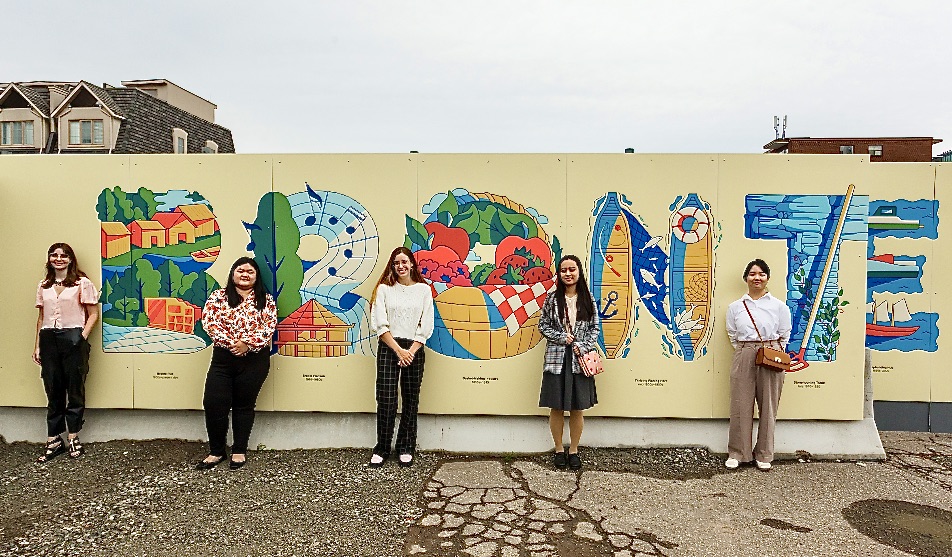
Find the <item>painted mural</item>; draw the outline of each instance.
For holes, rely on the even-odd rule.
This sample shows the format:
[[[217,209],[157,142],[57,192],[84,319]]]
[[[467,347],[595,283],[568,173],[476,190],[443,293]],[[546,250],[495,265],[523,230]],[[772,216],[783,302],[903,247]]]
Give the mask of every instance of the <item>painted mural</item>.
[[[839,317],[849,304],[838,284],[839,266],[839,249],[842,241],[867,241],[867,221],[868,197],[853,195],[854,186],[850,185],[844,195],[746,195],[745,236],[754,239],[786,240],[787,250],[787,304],[790,308],[793,320],[793,329],[788,347],[794,357],[791,372],[807,368],[810,362],[831,362],[835,360],[840,337]]]
[[[157,193],[142,187],[130,194],[118,187],[101,190],[96,204],[101,235],[103,351],[108,352],[185,353],[201,350],[211,343],[201,324],[201,312],[208,295],[220,286],[205,272],[217,258],[221,248],[221,234],[211,206],[198,191],[174,190]]]
[[[457,358],[482,360],[504,358],[523,353],[539,343],[541,336],[537,326],[545,296],[554,286],[554,262],[562,255],[558,239],[547,234],[542,226],[549,220],[535,210],[493,193],[472,193],[465,189],[456,189],[435,195],[422,207],[423,223],[407,215],[405,245],[412,251],[424,277],[432,284],[435,307],[435,331],[426,346],[441,354]]]
[[[923,294],[922,276],[926,265],[926,256],[922,254],[898,254],[877,250],[876,240],[882,238],[925,239],[934,240],[938,238],[938,200],[912,200],[872,200],[869,205],[867,259],[867,307],[866,346],[876,351],[896,350],[906,352],[918,350],[932,352],[938,350],[938,314],[922,310],[929,309],[929,303]],[[910,250],[916,246],[916,242],[909,242]]]
[[[277,192],[266,193],[260,200],[255,221],[242,223],[250,239],[247,248],[261,268],[266,286],[276,298],[279,318],[273,350],[282,355],[296,357],[337,357],[352,354],[375,355],[376,339],[370,330],[369,301],[352,291],[371,277],[379,252],[379,239],[373,218],[362,205],[347,195],[327,190],[315,190],[305,182],[303,191],[287,195]],[[327,244],[327,252],[313,260],[303,259],[299,254],[302,239],[311,235],[320,236]]]
[[[713,330],[712,300],[714,281],[715,222],[712,217],[710,205],[694,193],[678,197],[668,208],[671,213],[666,235],[651,235],[642,222],[631,210],[631,202],[623,194],[609,192],[595,202],[589,256],[589,278],[603,324],[599,342],[608,358],[628,357],[631,337],[637,335],[636,323],[641,306],[664,333],[662,340],[666,353],[688,361],[704,356]],[[663,242],[671,254],[665,252]]]

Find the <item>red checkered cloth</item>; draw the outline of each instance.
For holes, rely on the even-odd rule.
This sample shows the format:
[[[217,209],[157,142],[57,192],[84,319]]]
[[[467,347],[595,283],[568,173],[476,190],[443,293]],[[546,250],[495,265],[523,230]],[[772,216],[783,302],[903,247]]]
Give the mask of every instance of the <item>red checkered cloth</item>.
[[[508,285],[500,286],[492,285],[478,286],[493,301],[503,318],[510,336],[514,336],[530,317],[540,311],[548,292],[554,289],[555,279],[548,280],[528,285]]]

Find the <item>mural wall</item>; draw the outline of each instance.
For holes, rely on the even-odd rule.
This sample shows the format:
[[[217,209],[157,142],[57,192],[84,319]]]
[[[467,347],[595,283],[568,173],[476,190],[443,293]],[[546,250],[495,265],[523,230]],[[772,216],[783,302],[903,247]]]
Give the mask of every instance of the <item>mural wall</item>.
[[[390,251],[399,244],[412,249],[433,292],[436,318],[420,411],[435,413],[536,414],[544,342],[537,328],[540,306],[554,286],[555,264],[563,254],[577,254],[583,262],[603,325],[599,340],[606,357],[606,373],[599,377],[600,402],[593,416],[727,417],[730,348],[722,320],[728,304],[746,291],[741,277],[746,261],[759,256],[772,265],[771,292],[787,301],[795,325],[789,349],[796,359],[784,392],[781,418],[857,419],[862,416],[863,348],[873,349],[878,400],[952,400],[952,379],[928,365],[941,354],[939,305],[932,279],[942,268],[939,187],[941,165],[871,165],[865,157],[654,155],[416,155],[114,156],[22,157],[0,158],[0,194],[8,210],[0,243],[23,263],[13,271],[7,307],[13,308],[8,333],[0,341],[7,357],[0,364],[7,385],[0,392],[0,405],[43,406],[42,386],[29,356],[35,322],[32,294],[42,274],[45,250],[54,241],[71,242],[85,271],[101,285],[103,318],[88,385],[90,406],[125,408],[199,408],[210,349],[200,316],[205,299],[226,280],[231,263],[242,254],[255,257],[279,306],[271,374],[259,400],[260,410],[372,411],[376,338],[369,329],[369,296]],[[32,207],[36,192],[54,188],[60,205],[71,208],[40,224]]]

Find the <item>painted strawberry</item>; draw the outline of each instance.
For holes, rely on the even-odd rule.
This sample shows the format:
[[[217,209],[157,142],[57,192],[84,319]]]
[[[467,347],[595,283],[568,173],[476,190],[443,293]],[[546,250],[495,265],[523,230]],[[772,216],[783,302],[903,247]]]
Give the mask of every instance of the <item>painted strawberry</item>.
[[[525,239],[518,236],[506,236],[496,247],[495,254],[496,266],[501,267],[504,259],[511,255],[515,255],[518,249],[520,254],[530,253],[541,260],[540,267],[551,267],[552,263],[552,250],[545,241],[540,238],[533,238]]]
[[[549,269],[544,267],[533,267],[523,272],[524,280],[525,284],[532,284],[552,279],[553,275]]]

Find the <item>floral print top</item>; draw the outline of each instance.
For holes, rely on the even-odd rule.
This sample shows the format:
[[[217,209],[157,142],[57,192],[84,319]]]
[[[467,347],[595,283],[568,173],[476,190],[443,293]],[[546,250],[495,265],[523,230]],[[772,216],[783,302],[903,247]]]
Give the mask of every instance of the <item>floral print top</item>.
[[[256,310],[254,293],[249,294],[247,298],[234,308],[230,307],[225,289],[219,289],[212,293],[206,302],[202,314],[202,325],[216,346],[229,349],[240,340],[244,342],[251,350],[256,352],[270,345],[277,322],[277,314],[275,302],[270,294],[266,294],[267,301],[262,311]]]

